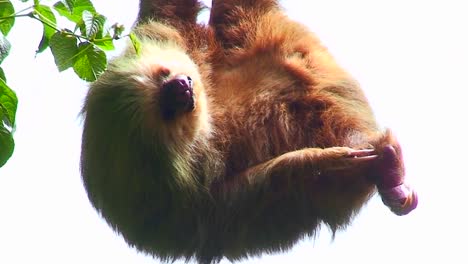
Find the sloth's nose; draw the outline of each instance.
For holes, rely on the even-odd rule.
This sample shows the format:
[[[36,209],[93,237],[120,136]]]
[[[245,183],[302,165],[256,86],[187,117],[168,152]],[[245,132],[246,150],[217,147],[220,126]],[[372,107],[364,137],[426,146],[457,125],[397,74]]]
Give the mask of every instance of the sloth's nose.
[[[184,75],[176,75],[170,82],[174,82],[182,88],[185,89],[192,89],[192,80],[190,76]]]
[[[177,112],[190,112],[194,110],[195,106],[194,96],[193,91],[193,82],[190,76],[184,75],[177,75],[162,84],[161,90],[161,106],[164,119],[170,119],[174,118]]]
[[[191,99],[193,95],[192,79],[188,76],[184,75],[177,75],[172,79],[170,80],[165,84],[168,89],[170,89],[169,93],[173,96],[174,96],[175,102],[179,104],[185,105],[190,102]]]

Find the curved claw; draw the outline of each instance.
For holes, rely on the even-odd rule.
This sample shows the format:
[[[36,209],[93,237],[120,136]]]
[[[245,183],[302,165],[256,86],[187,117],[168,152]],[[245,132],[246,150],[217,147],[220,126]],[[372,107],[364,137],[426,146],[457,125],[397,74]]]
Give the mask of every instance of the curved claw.
[[[375,155],[376,152],[375,149],[364,149],[360,150],[354,150],[349,152],[348,154],[349,156],[358,157],[368,156]]]
[[[354,150],[349,152],[346,157],[349,161],[354,162],[365,162],[369,161],[374,160],[379,157],[374,153],[376,153],[374,149],[363,149],[361,150]]]

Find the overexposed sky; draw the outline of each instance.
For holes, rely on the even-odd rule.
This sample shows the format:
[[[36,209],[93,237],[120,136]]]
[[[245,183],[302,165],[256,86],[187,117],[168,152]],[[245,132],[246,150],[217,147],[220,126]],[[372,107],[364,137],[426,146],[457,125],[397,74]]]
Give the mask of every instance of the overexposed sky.
[[[467,209],[468,117],[468,3],[463,0],[406,0],[384,1],[358,0],[352,1],[324,0],[308,1],[290,0],[281,2],[290,16],[307,25],[320,37],[344,68],[351,72],[362,85],[382,125],[392,128],[403,146],[409,182],[417,188],[420,198],[420,206],[406,217],[396,217],[382,204],[379,197],[375,196],[347,230],[338,232],[333,242],[327,229],[323,229],[315,240],[309,239],[298,244],[289,252],[245,260],[242,263],[383,263],[424,263],[430,261],[449,263],[468,263],[465,241],[468,236],[468,220]],[[49,51],[34,58],[34,53],[41,36],[42,27],[30,19],[18,19],[9,37],[13,47],[11,54],[2,65],[8,78],[8,83],[17,93],[20,101],[17,118],[16,147],[14,156],[0,171],[0,263],[160,263],[132,249],[100,218],[88,202],[79,174],[81,124],[78,115],[88,86],[69,71],[58,74]],[[137,1],[114,0],[110,9],[110,1],[94,0],[96,8],[112,21],[117,21],[131,27],[137,14]]]

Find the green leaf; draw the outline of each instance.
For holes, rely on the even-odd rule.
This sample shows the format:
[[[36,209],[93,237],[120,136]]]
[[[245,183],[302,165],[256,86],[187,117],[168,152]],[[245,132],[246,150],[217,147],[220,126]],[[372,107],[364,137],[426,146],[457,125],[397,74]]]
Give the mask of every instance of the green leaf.
[[[105,52],[101,50],[89,42],[80,44],[79,49],[79,53],[77,54],[77,58],[73,66],[75,73],[82,79],[88,81],[95,81],[100,74],[106,70],[107,64],[107,60]]]
[[[8,17],[10,18],[0,19],[0,32],[4,34],[5,36],[8,35],[8,34],[10,30],[13,26],[15,21],[14,15],[15,11],[13,6],[10,0],[0,0],[0,18],[4,17]]]
[[[54,59],[59,71],[63,71],[73,66],[79,51],[77,44],[77,38],[65,32],[56,32],[51,38],[49,43]]]
[[[9,130],[2,126],[0,126],[0,167],[1,167],[6,164],[6,163],[13,153],[15,145],[14,140],[12,134]]]
[[[112,37],[110,35],[106,35],[104,38],[100,39],[96,39],[92,42],[101,49],[106,51],[110,51],[115,49],[115,48]]]
[[[73,13],[81,18],[84,11],[88,11],[92,13],[96,13],[96,11],[91,1],[89,0],[67,0],[67,2],[74,2]]]
[[[4,80],[2,81],[6,82],[6,77],[4,72],[2,68],[0,66],[0,80]]]
[[[0,64],[2,63],[4,59],[8,56],[11,48],[11,44],[10,43],[0,31]]]
[[[13,129],[15,125],[15,120],[18,101],[17,97],[14,91],[10,89],[4,80],[0,80],[0,109],[3,119],[2,117],[2,122],[9,126],[9,127]]]
[[[69,20],[74,22],[74,17],[73,19],[72,13],[68,6],[63,2],[56,2],[53,7],[61,16],[65,17]],[[76,21],[75,23],[77,23]]]
[[[132,44],[135,50],[136,55],[139,56],[141,52],[141,42],[136,35],[132,31],[129,36]]]
[[[90,39],[98,38],[102,38],[104,25],[107,18],[97,13],[92,13],[86,10],[82,12],[82,26],[80,27],[81,31],[82,34],[86,37]]]
[[[91,1],[89,0],[63,0],[54,4],[54,9],[61,15],[65,17],[71,21],[77,23],[78,25],[82,19],[82,15],[84,11],[88,11],[94,14],[96,11]]]
[[[0,79],[0,144],[0,168],[4,165],[13,153],[14,147],[13,133],[15,124],[15,119],[18,101],[16,95],[8,86],[3,79]]]
[[[42,21],[46,21],[48,23],[43,23],[43,35],[37,50],[36,53],[40,53],[44,51],[49,45],[50,38],[56,33],[56,18],[54,14],[51,10],[50,7],[42,5],[35,5],[34,9],[39,17]]]

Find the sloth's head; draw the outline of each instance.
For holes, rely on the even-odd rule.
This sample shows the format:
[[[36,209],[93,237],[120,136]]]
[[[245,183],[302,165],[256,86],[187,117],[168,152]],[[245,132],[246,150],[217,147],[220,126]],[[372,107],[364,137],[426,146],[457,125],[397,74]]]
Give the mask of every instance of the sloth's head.
[[[151,188],[141,191],[163,177],[173,176],[172,184],[191,186],[195,184],[191,176],[191,159],[187,158],[187,152],[193,149],[197,142],[203,142],[210,132],[207,97],[197,66],[182,49],[169,42],[159,42],[152,40],[142,40],[141,53],[137,55],[129,49],[126,53],[111,62],[107,70],[90,88],[83,110],[84,122],[81,162],[82,176],[90,198],[96,208],[103,213],[106,219],[125,219],[130,222],[134,221],[128,210],[141,203],[139,194],[144,195],[145,191],[152,193]]]
[[[141,51],[138,56],[130,49],[122,56],[111,62],[107,71],[92,85],[88,95],[84,110],[87,119],[98,119],[102,122],[108,124],[108,129],[128,130],[128,134],[141,136],[145,138],[157,139],[159,142],[180,144],[186,143],[195,139],[201,133],[209,133],[210,130],[207,99],[198,67],[182,49],[170,42],[160,42],[152,40],[142,40]]]

